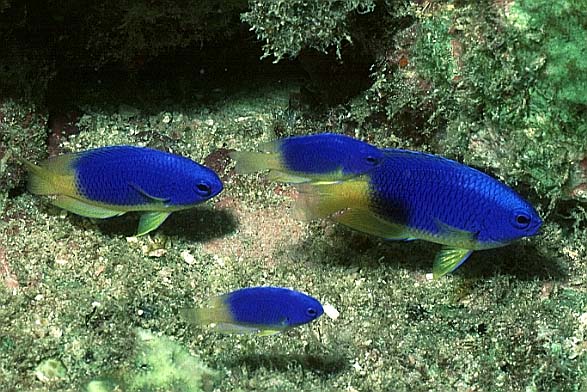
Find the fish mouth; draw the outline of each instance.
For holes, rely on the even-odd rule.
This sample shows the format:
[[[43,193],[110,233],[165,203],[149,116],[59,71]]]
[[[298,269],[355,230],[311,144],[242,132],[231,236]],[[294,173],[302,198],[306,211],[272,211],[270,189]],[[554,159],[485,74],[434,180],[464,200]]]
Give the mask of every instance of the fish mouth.
[[[543,222],[541,221],[539,222],[537,222],[535,226],[529,232],[527,236],[530,237],[542,235],[544,234],[544,231],[542,225]]]

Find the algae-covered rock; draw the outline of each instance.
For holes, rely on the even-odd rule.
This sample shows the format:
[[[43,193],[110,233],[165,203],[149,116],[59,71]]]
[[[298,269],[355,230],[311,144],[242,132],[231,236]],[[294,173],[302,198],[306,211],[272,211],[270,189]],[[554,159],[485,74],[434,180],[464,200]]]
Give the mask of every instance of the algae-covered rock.
[[[292,1],[265,1],[251,2],[251,10],[243,14],[242,19],[250,24],[260,40],[265,42],[265,55],[274,55],[277,61],[286,56],[295,57],[304,48],[311,48],[324,51],[333,45],[340,54],[341,47],[345,42],[351,42],[351,33],[348,26],[350,18],[357,13],[367,13],[372,12],[375,6],[375,0],[345,0],[341,1],[299,0]]]
[[[67,370],[61,361],[57,359],[51,358],[43,361],[35,368],[35,375],[40,381],[45,383],[59,381],[65,379],[67,374]]]
[[[136,342],[134,362],[130,368],[120,371],[116,377],[103,377],[89,382],[86,386],[86,392],[112,392],[120,390],[129,391],[162,391],[193,392],[208,391],[212,389],[214,380],[218,373],[210,369],[198,358],[190,354],[188,350],[175,341],[161,335],[157,335],[139,328],[136,332]]]
[[[0,214],[4,209],[8,193],[22,182],[24,175],[24,168],[17,162],[17,158],[31,159],[36,160],[44,156],[45,152],[46,128],[47,114],[39,111],[34,105],[11,100],[2,101],[0,96]]]
[[[380,62],[374,74],[375,83],[366,94],[372,113],[384,113],[397,132],[446,155],[464,159],[467,163],[485,167],[510,184],[526,183],[542,195],[557,199],[561,197],[562,189],[575,163],[583,159],[587,150],[587,120],[584,115],[587,104],[587,65],[584,54],[587,50],[587,9],[578,3],[526,0],[499,4],[492,2],[471,3],[463,2],[432,5],[418,10],[416,26],[400,34],[399,42],[405,45]]]

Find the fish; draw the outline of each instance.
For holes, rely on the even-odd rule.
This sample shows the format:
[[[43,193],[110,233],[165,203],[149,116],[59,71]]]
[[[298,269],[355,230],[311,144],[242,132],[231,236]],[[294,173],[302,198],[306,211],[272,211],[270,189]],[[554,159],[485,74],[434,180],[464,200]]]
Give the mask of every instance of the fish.
[[[180,313],[183,319],[191,324],[202,325],[214,324],[217,331],[225,333],[251,333],[266,336],[275,334],[314,321],[324,313],[324,309],[318,300],[306,294],[287,288],[266,286],[242,288],[213,298],[209,301],[208,306],[203,308],[183,308]]]
[[[27,188],[32,194],[49,196],[51,203],[72,213],[86,217],[102,219],[119,216],[131,211],[138,211],[142,213],[137,230],[137,236],[145,235],[159,227],[172,212],[190,208],[219,194],[223,188],[222,182],[214,171],[185,157],[149,148],[125,145],[103,147],[50,158],[37,165],[22,159],[29,172]]]
[[[392,240],[425,240],[443,245],[433,263],[433,277],[438,278],[455,270],[466,261],[473,251],[501,247],[521,238],[537,235],[543,222],[534,207],[511,188],[487,174],[458,162],[437,155],[401,149],[383,149],[385,157],[380,165],[367,173],[338,183],[296,185],[300,194],[295,208],[297,215],[305,219],[327,218],[361,232]]]
[[[370,144],[345,135],[329,133],[289,137],[261,144],[258,148],[261,152],[233,152],[229,155],[236,162],[236,172],[240,174],[269,170],[269,176],[272,180],[295,184],[313,182],[324,182],[337,181],[364,173],[379,165],[384,155],[380,149]]]

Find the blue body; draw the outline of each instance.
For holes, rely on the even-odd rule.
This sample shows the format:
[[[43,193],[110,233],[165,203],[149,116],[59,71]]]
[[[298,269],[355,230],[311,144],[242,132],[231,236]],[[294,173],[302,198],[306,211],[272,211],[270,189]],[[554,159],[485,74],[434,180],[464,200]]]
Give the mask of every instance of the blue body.
[[[314,298],[305,294],[290,289],[275,287],[253,287],[240,289],[223,296],[223,301],[227,305],[234,322],[241,324],[271,327],[275,326],[285,328],[301,325],[312,321],[323,314],[322,304]]]
[[[361,174],[370,170],[381,162],[384,154],[380,149],[367,143],[344,135],[327,133],[314,135],[290,137],[280,140],[278,143],[283,163],[286,169],[295,172],[313,174],[322,173],[326,174],[341,170],[343,174]]]
[[[223,188],[221,181],[213,171],[187,158],[153,149],[129,146],[115,146],[95,149],[79,153],[72,162],[76,177],[76,186],[80,195],[90,200],[117,206],[137,206],[150,204],[157,200],[168,207],[177,207],[193,205],[206,200],[218,194]]]
[[[435,242],[451,244],[449,238],[451,228],[470,233],[480,249],[504,245],[516,239],[537,234],[542,222],[534,208],[513,190],[495,179],[479,171],[454,161],[434,155],[403,150],[385,149],[386,157],[381,164],[370,172],[369,196],[371,209],[386,220],[435,237]]]

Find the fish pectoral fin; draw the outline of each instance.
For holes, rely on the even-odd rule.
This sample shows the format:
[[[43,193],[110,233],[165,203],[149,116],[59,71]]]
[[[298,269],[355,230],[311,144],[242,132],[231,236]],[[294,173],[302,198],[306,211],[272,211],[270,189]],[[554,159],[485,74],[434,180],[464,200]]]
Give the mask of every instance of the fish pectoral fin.
[[[457,248],[446,246],[445,245],[436,256],[433,267],[433,278],[436,279],[441,277],[455,270],[466,261],[473,251],[469,249]]]
[[[447,224],[438,219],[435,220],[438,230],[443,233],[442,236],[447,236],[452,239],[456,241],[462,242],[467,241],[474,241],[479,233],[477,233],[460,229]]]
[[[335,221],[358,231],[392,240],[404,240],[409,237],[403,226],[386,221],[369,210],[363,209],[350,208],[330,217]]]
[[[151,212],[147,212],[142,214],[139,222],[137,236],[141,236],[150,232],[158,228],[167,218],[172,212],[168,212],[155,211]]]
[[[52,204],[78,215],[86,217],[103,219],[121,215],[125,213],[124,211],[117,211],[89,204],[71,197],[62,195],[58,195],[54,199],[50,200]]]
[[[130,186],[136,191],[151,202],[154,202],[160,204],[164,204],[168,202],[169,202],[169,198],[163,198],[154,196],[149,194],[145,191],[139,186],[133,183],[129,183],[129,187]]]

